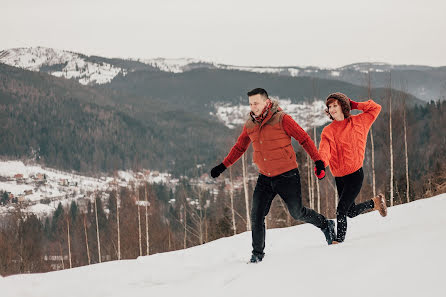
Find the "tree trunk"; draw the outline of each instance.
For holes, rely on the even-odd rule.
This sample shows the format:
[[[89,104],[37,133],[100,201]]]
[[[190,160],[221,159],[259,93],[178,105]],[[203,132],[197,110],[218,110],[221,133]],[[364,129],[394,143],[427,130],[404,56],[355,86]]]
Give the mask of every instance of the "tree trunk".
[[[145,207],[145,217],[146,235],[146,255],[150,255],[150,248],[149,233],[148,228],[149,230],[148,219],[148,204],[149,204],[147,192],[147,186],[145,183],[144,190],[146,204]],[[170,233],[169,235],[169,251],[170,249]]]
[[[206,214],[203,218],[203,209],[204,205],[202,203],[202,194],[200,189],[198,187],[198,191],[199,209],[199,241],[200,245],[204,243],[204,238],[203,225],[204,225],[203,221],[206,220]],[[231,185],[232,183],[232,175],[231,177]],[[230,174],[231,176],[231,172],[230,170]],[[232,208],[233,210],[233,206],[232,204]],[[235,218],[234,221],[235,223]]]
[[[118,185],[116,192],[116,202],[117,226],[117,234],[118,252],[118,260],[121,260],[121,251],[120,234],[120,224],[119,207],[119,202],[120,204],[119,195],[119,187]]]
[[[84,229],[86,245],[87,256],[88,260],[88,265],[92,264],[91,263],[91,260],[89,250],[88,239],[86,223],[86,216],[84,213]]]
[[[100,237],[98,223],[97,208],[97,204],[96,200],[97,198],[95,196],[95,208],[96,226],[97,235],[98,253],[98,260],[100,264],[101,262],[101,254]]]
[[[375,166],[374,147],[374,141],[373,134],[373,130],[371,127],[370,131],[371,143],[371,153],[372,177],[372,181],[373,197],[376,197],[376,181],[375,170]]]
[[[234,191],[232,173],[232,167],[229,168],[230,182],[230,198],[231,206],[232,218],[233,234],[235,235],[237,234],[236,229],[235,213],[234,206]]]
[[[394,206],[393,187],[393,150],[392,129],[392,94],[391,73],[389,73],[389,90],[390,94],[389,101],[389,131],[390,141],[389,145],[390,151],[390,206]]]
[[[187,247],[187,215],[186,204],[184,207],[184,235],[183,248],[186,249]]]
[[[140,206],[139,191],[137,186],[137,190],[136,194],[137,198],[137,203],[138,221],[138,231],[139,249],[139,256],[142,256],[142,236],[141,225],[140,210]]]
[[[171,251],[172,249],[171,238],[170,223],[168,226],[168,251]]]
[[[371,126],[370,130],[371,146],[371,156],[372,176],[372,183],[373,197],[376,197],[376,183],[375,170],[374,151],[374,142],[373,133],[373,129]],[[368,98],[370,101],[371,97],[371,80],[370,71],[368,71]]]
[[[307,154],[307,182],[308,186],[309,200],[310,208],[313,209],[314,209],[314,203],[312,195],[311,186],[311,173],[310,166],[309,157]]]
[[[242,156],[242,164],[243,178],[244,192],[245,198],[246,218],[246,227],[247,231],[250,231],[251,229],[251,222],[249,210],[249,199],[248,194],[247,175],[247,163],[245,166],[246,157],[244,153]]]
[[[69,218],[67,215],[67,233],[68,245],[69,261],[70,268],[72,268],[72,263],[71,250],[70,233],[70,227]]]
[[[60,254],[61,256],[62,269],[65,269],[64,264],[64,257],[62,249],[62,246],[60,242],[59,243]]]
[[[286,219],[286,223],[288,227],[291,226],[291,217],[287,208],[283,200],[284,199],[279,199],[280,203],[284,213],[285,213]]]
[[[404,103],[404,107],[403,105],[404,113],[404,117],[403,121],[404,127],[404,135],[405,149],[405,153],[406,173],[406,202],[408,203],[410,202],[410,198],[409,194],[410,188],[409,174],[408,167],[408,155],[407,136],[407,130],[406,115],[406,111],[405,100]]]
[[[320,191],[318,179],[314,178],[316,183],[317,201],[318,205],[317,210],[318,213],[321,213],[321,206]],[[317,127],[313,126],[314,134],[314,141],[316,148],[317,146],[317,137],[316,128]]]

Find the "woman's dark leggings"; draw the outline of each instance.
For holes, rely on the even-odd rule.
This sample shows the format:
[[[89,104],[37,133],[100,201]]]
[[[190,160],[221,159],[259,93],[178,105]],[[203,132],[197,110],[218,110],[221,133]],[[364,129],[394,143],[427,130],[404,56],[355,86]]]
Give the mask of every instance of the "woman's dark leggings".
[[[367,201],[356,205],[354,202],[359,193],[361,189],[364,177],[363,169],[361,168],[355,172],[345,176],[341,177],[335,177],[335,179],[339,197],[339,202],[337,208],[337,242],[343,242],[345,238],[347,230],[347,217],[352,218],[358,215],[366,210],[374,208],[374,204],[372,200]]]

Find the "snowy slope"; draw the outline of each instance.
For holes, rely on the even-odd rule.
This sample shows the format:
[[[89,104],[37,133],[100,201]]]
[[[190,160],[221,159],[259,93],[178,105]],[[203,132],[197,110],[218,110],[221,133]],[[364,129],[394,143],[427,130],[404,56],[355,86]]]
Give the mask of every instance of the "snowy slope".
[[[152,66],[166,72],[178,73],[182,73],[189,70],[199,67],[211,68],[219,66],[211,62],[208,62],[201,60],[190,58],[167,59],[165,58],[156,58],[154,59],[138,59],[138,63],[139,62]]]
[[[445,225],[446,194],[391,208],[387,218],[381,218],[377,212],[368,213],[351,220],[346,242],[340,245],[326,246],[321,232],[309,224],[288,228],[267,230],[266,257],[262,263],[246,265],[250,252],[250,233],[244,233],[185,250],[143,257],[133,260],[117,261],[43,274],[18,275],[0,279],[1,296],[44,296],[48,297],[69,296],[226,296],[330,296],[418,296],[444,296],[444,268],[446,264],[446,251]]]
[[[126,71],[107,63],[94,63],[86,60],[86,56],[77,53],[49,48],[41,47],[35,47],[31,48],[18,48],[0,51],[0,62],[9,65],[33,71],[40,71],[44,68],[49,69],[45,71],[52,75],[69,79],[74,78],[84,85],[91,84],[102,84],[109,83],[117,74],[121,72],[125,75]]]

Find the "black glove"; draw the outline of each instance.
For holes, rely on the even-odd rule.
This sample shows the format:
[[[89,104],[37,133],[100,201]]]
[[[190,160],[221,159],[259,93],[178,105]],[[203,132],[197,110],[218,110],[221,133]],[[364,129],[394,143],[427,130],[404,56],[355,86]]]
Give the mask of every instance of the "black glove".
[[[325,169],[324,162],[321,160],[319,160],[315,162],[315,171],[316,175],[320,181],[321,180],[325,177]]]
[[[211,177],[214,178],[218,177],[220,174],[226,170],[226,166],[222,163],[216,166],[217,167],[212,168],[211,173]]]

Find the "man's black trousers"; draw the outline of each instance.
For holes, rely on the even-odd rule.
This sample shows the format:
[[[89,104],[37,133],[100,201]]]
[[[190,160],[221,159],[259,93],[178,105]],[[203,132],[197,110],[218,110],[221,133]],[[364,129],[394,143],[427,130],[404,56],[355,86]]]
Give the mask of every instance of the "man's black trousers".
[[[322,229],[327,227],[327,221],[324,216],[311,209],[306,208],[302,204],[300,177],[297,168],[290,171],[286,172],[274,177],[270,177],[260,174],[253,194],[253,203],[251,211],[252,235],[253,254],[263,257],[265,245],[265,218],[269,212],[272,201],[277,194],[283,199],[288,209],[290,214],[294,219],[310,223]]]

